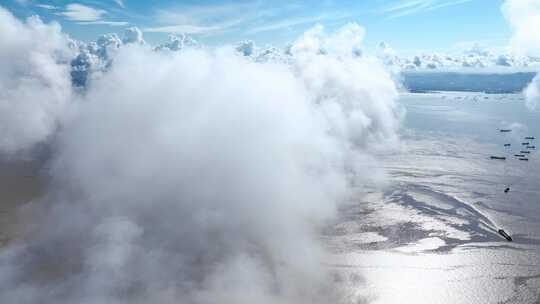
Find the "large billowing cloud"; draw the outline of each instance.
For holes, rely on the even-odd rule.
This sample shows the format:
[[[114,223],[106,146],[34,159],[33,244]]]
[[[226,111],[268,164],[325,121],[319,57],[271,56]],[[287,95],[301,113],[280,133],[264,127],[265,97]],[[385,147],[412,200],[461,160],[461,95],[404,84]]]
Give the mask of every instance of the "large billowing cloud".
[[[6,153],[10,154],[30,148],[37,143],[44,141],[57,127],[58,119],[62,114],[71,95],[71,83],[69,71],[69,65],[65,64],[67,48],[67,40],[62,34],[57,24],[45,25],[38,17],[31,17],[23,24],[0,6],[0,146],[0,153]]]
[[[513,34],[510,45],[513,50],[519,53],[536,56],[540,56],[540,1],[536,0],[506,0],[503,6],[503,11],[511,25],[513,30]],[[540,84],[539,76],[538,74],[525,91],[527,106],[532,109],[536,109],[536,107],[540,102]]]
[[[334,34],[328,35],[320,25],[308,31],[292,46],[291,51],[294,58],[292,65],[295,70],[301,77],[311,92],[316,92],[316,103],[323,107],[334,134],[341,136],[349,142],[363,147],[376,146],[379,140],[385,139],[381,142],[395,141],[395,133],[399,119],[391,119],[395,113],[396,107],[393,101],[397,96],[394,84],[386,68],[376,58],[360,56],[360,48],[364,33],[364,29],[356,24],[348,24]]]
[[[14,243],[0,253],[0,298],[7,303],[315,303],[337,302],[340,295],[322,264],[324,253],[317,239],[318,229],[334,215],[335,207],[365,181],[373,181],[380,172],[364,170],[367,164],[373,169],[372,151],[393,145],[400,122],[396,88],[385,68],[375,59],[357,56],[363,28],[353,24],[328,35],[321,26],[309,32],[291,47],[295,59],[287,64],[272,60],[257,62],[229,48],[213,50],[185,47],[179,52],[154,51],[137,42],[115,49],[113,62],[77,99],[54,139],[55,153],[50,165],[50,188],[31,214],[39,214],[25,242]],[[25,87],[26,94],[49,95],[40,84]],[[28,26],[14,22],[17,31]],[[40,83],[41,78],[30,78],[29,83]],[[20,51],[33,50],[24,44]]]
[[[504,14],[511,26],[513,31],[513,35],[510,42],[510,46],[514,52],[527,55],[540,56],[540,31],[538,30],[540,27],[540,2],[537,0],[506,0],[502,8]]]
[[[540,103],[540,74],[537,74],[535,77],[525,90],[526,104],[528,108],[535,111]]]

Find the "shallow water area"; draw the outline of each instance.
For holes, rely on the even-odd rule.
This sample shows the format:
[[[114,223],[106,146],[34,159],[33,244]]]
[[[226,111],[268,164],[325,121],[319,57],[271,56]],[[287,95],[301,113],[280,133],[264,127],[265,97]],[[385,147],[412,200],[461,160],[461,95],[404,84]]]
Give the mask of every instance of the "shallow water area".
[[[527,163],[514,159],[513,155],[524,136],[540,136],[539,113],[527,110],[522,95],[448,92],[435,92],[422,94],[405,93],[400,96],[400,102],[407,111],[401,149],[381,155],[382,164],[391,181],[383,190],[376,189],[341,208],[339,219],[325,236],[327,243],[334,254],[329,264],[341,277],[351,298],[358,297],[373,303],[538,303],[540,298],[540,156],[533,149]],[[508,242],[497,232],[502,229],[512,236],[514,242]],[[503,155],[509,158],[504,162],[491,160],[489,155]],[[512,128],[511,134],[502,134],[499,129]],[[513,142],[510,148],[503,146],[508,142]],[[512,188],[508,193],[503,193],[506,187]],[[365,234],[366,240],[357,240]],[[364,280],[354,279],[360,275]]]

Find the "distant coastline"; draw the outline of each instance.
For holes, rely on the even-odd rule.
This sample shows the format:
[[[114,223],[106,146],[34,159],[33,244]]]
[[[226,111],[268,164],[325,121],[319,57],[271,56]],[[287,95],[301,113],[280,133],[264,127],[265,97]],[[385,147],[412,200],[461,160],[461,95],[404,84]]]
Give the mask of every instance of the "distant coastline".
[[[403,86],[409,91],[416,93],[424,93],[436,91],[483,92],[489,94],[520,93],[534,77],[536,73],[532,72],[500,73],[487,74],[485,73],[470,73],[448,72],[405,72],[401,73]]]

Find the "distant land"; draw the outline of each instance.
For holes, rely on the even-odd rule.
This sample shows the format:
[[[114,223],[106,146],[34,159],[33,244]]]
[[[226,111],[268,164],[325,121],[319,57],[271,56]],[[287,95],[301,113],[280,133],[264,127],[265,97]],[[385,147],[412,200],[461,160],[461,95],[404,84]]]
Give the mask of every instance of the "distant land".
[[[505,93],[516,93],[521,92],[534,77],[536,73],[532,72],[504,73],[496,74],[476,73],[476,74],[452,72],[406,72],[402,73],[403,86],[411,92],[446,91],[481,92],[496,94]]]

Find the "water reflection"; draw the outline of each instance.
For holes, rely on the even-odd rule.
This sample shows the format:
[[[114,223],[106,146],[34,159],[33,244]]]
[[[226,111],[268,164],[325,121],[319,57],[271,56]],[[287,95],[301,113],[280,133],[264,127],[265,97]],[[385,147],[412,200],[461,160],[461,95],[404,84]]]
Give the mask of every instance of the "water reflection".
[[[540,154],[525,165],[519,164],[504,172],[487,158],[494,149],[500,149],[503,141],[497,131],[501,126],[520,126],[520,132],[540,136],[539,114],[526,111],[521,95],[487,95],[475,93],[448,93],[444,94],[404,94],[401,99],[408,112],[402,150],[381,157],[392,182],[384,189],[376,189],[340,209],[340,219],[322,234],[326,244],[333,254],[328,263],[329,267],[335,270],[351,298],[374,303],[538,303],[540,299],[540,177]],[[512,184],[512,191],[505,195],[500,185],[522,176],[527,176]],[[514,242],[508,242],[496,232],[502,227],[513,236]]]

